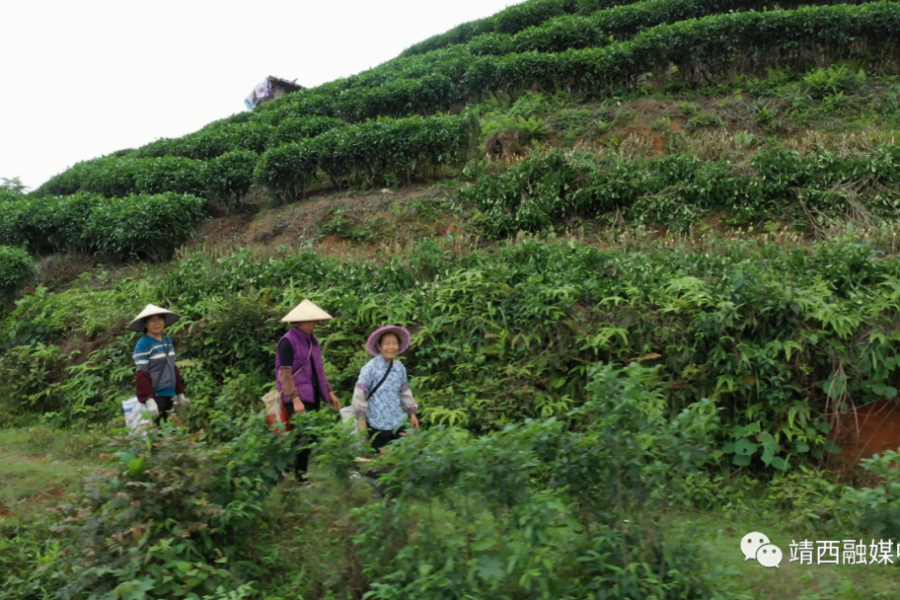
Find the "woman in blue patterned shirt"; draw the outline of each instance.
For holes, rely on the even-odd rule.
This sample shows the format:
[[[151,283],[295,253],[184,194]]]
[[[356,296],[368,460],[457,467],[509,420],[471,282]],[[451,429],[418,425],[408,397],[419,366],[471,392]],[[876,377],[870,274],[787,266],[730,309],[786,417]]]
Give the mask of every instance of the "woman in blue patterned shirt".
[[[399,438],[403,430],[402,424],[404,413],[408,414],[413,428],[418,428],[419,424],[416,414],[418,408],[408,384],[405,366],[394,358],[409,347],[411,335],[404,327],[390,325],[378,329],[369,336],[366,346],[368,351],[375,356],[362,369],[355,387],[352,405],[355,415],[359,420],[359,430],[368,428],[370,441],[375,450],[379,451],[387,444]]]

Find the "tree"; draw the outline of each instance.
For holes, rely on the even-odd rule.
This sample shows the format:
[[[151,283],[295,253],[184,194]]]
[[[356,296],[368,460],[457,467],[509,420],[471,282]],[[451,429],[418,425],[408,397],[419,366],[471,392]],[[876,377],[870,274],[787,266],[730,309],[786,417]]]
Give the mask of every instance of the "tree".
[[[2,177],[0,180],[0,189],[5,189],[14,191],[19,192],[23,192],[26,190],[26,186],[24,185],[19,177],[8,178]]]

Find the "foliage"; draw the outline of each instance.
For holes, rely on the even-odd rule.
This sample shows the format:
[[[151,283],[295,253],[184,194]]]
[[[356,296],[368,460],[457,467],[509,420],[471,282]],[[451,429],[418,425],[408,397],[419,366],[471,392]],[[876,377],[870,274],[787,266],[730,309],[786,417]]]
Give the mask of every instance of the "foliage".
[[[321,170],[340,188],[348,179],[374,186],[392,180],[404,180],[409,182],[414,175],[424,174],[443,165],[457,163],[465,157],[472,140],[472,121],[466,116],[378,120],[329,130],[312,139],[279,146],[269,150],[261,157],[255,173],[256,181],[277,193],[284,203],[303,197],[307,188]]]
[[[861,467],[878,477],[878,483],[875,487],[846,488],[842,500],[843,508],[858,517],[861,524],[876,537],[883,540],[895,540],[900,538],[900,477],[897,466],[900,459],[900,452],[892,450],[861,460]]]
[[[283,144],[264,153],[255,167],[254,178],[257,183],[277,193],[282,203],[287,203],[304,197],[310,182],[314,179],[317,172],[319,160],[308,141],[302,141],[297,143]]]
[[[620,5],[625,5],[639,0],[543,0],[535,2],[529,2],[508,8],[489,18],[462,24],[445,33],[434,36],[416,44],[400,54],[401,58],[433,51],[447,46],[466,43],[473,39],[496,31],[510,34],[531,27],[535,27],[543,22],[555,20],[560,15],[576,13],[584,15]]]
[[[251,151],[236,150],[224,154],[208,162],[205,173],[205,180],[206,186],[212,196],[221,200],[229,207],[239,205],[252,186],[254,173],[259,156]]]
[[[590,245],[529,241],[454,257],[444,245],[421,242],[405,256],[379,266],[325,259],[308,252],[261,257],[245,249],[215,261],[191,253],[165,272],[54,293],[44,291],[20,300],[18,309],[0,324],[0,340],[18,340],[14,345],[52,344],[78,330],[123,339],[121,373],[107,373],[101,353],[80,381],[65,371],[58,382],[72,397],[91,407],[105,385],[117,389],[127,379],[130,336],[114,322],[148,301],[165,303],[183,316],[170,333],[179,344],[179,360],[200,360],[203,365],[196,401],[211,411],[225,384],[241,371],[261,395],[272,378],[274,347],[281,333],[277,318],[307,296],[337,317],[319,330],[330,381],[341,396],[350,392],[366,356],[361,347],[370,330],[386,321],[419,328],[413,345],[403,357],[427,424],[459,425],[477,433],[494,431],[525,418],[560,417],[585,401],[584,378],[591,363],[640,359],[662,365],[667,397],[678,410],[709,396],[726,408],[717,458],[755,469],[781,470],[822,456],[828,427],[822,415],[829,405],[850,400],[858,404],[896,396],[898,335],[896,331],[898,262],[879,258],[879,242],[844,240],[818,243],[803,251],[739,240],[721,241],[696,252],[661,244],[630,251],[603,251]],[[34,373],[36,390],[46,376]],[[212,418],[198,413],[198,424]]]
[[[87,221],[83,234],[92,250],[100,254],[121,258],[143,258],[153,260],[163,260],[169,258],[179,246],[191,238],[200,222],[205,219],[205,200],[196,196],[168,193],[153,195],[137,195],[124,198],[112,198],[94,207]]]
[[[684,229],[712,210],[723,210],[738,224],[778,213],[800,225],[816,229],[844,216],[867,213],[887,218],[896,211],[898,198],[885,187],[900,181],[900,172],[895,167],[896,146],[885,144],[860,154],[841,155],[828,149],[806,155],[778,148],[762,148],[752,157],[750,169],[723,160],[705,161],[694,155],[673,152],[661,158],[641,160],[608,153],[596,160],[592,154],[553,152],[532,156],[504,173],[480,176],[470,188],[461,190],[459,198],[474,205],[481,213],[478,222],[484,232],[496,237],[514,234],[518,231],[538,231],[551,228],[563,218],[574,216],[598,217],[617,211],[639,223],[665,223],[674,229]]]
[[[120,259],[136,257],[156,260],[168,258],[177,247],[192,237],[196,228],[206,217],[204,199],[195,196],[170,193],[151,195],[134,195],[123,198],[105,198],[92,194],[79,193],[71,196],[53,197],[28,197],[18,201],[8,203],[0,214],[0,242],[26,246],[34,252],[67,251],[73,252],[88,251]]]
[[[315,137],[333,129],[346,125],[343,120],[334,118],[313,116],[314,117],[288,117],[280,120],[274,128],[269,140],[269,147],[276,147],[281,144],[297,142],[301,140]]]
[[[255,122],[229,123],[218,127],[202,130],[184,137],[172,139],[164,138],[140,148],[135,152],[135,156],[142,158],[151,157],[178,156],[200,160],[209,160],[235,150],[243,150],[257,152],[263,151],[272,133],[271,125]]]
[[[661,394],[651,388],[655,370],[632,365],[623,370],[600,365],[591,372],[590,401],[566,416],[574,430],[553,419],[520,423],[479,439],[440,426],[396,442],[375,468],[388,471],[378,479],[387,499],[355,510],[362,554],[368,558],[365,568],[374,598],[443,598],[449,585],[462,597],[498,597],[583,598],[605,589],[610,597],[706,598],[716,593],[702,574],[700,550],[684,537],[663,532],[648,516],[657,491],[671,486],[673,474],[686,472],[702,462],[709,434],[715,429],[715,406],[706,400],[670,420]],[[319,461],[339,474],[347,470],[350,429],[337,428],[336,442],[324,442]]]
[[[9,298],[24,286],[32,282],[36,277],[38,272],[37,265],[24,249],[6,246],[0,246],[0,298]]]
[[[184,194],[205,195],[206,188],[205,181],[207,166],[204,162],[187,158],[174,156],[163,157],[140,160],[136,169],[135,182],[135,188],[139,194],[148,194],[173,193]]]
[[[244,433],[231,444],[211,449],[197,443],[197,436],[170,429],[151,432],[146,442],[139,438],[120,439],[116,470],[88,478],[80,495],[58,509],[58,524],[52,528],[59,540],[53,561],[44,567],[44,580],[58,588],[63,597],[76,597],[86,592],[102,600],[126,597],[167,598],[198,594],[215,594],[218,588],[233,589],[260,570],[245,560],[248,548],[243,542],[261,520],[264,494],[281,479],[281,470],[287,466],[291,453],[289,438],[272,435],[260,419],[248,421]]]

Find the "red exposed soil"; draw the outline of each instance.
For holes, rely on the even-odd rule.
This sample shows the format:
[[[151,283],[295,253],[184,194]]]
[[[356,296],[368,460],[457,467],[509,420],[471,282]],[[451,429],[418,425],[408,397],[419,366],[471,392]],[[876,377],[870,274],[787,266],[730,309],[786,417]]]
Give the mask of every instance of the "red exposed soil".
[[[900,403],[889,401],[879,401],[856,408],[855,415],[852,411],[842,414],[832,428],[829,438],[843,448],[840,454],[830,455],[833,459],[848,464],[858,464],[860,460],[888,450],[897,450],[900,446]]]

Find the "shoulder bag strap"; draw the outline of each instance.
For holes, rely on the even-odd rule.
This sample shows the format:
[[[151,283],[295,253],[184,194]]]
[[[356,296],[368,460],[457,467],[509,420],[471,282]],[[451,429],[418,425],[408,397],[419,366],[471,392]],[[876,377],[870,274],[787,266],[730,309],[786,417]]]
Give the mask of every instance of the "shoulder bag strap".
[[[303,367],[310,363],[311,358],[312,346],[312,342],[310,342],[310,347],[307,359],[307,361],[303,364],[300,367],[296,372],[294,372],[292,376],[295,376],[302,371]]]
[[[390,361],[389,367],[382,378],[370,392],[367,398],[371,398],[384,382],[392,370],[393,364],[393,360]]]
[[[295,376],[302,371],[303,367],[307,365],[310,362],[312,349],[312,345],[310,342],[310,347],[308,356],[306,362],[300,366],[300,367],[297,371],[292,373],[292,377]],[[278,371],[276,368],[275,373],[275,377],[277,381],[278,378]],[[276,353],[278,352],[278,348],[276,345]],[[290,343],[289,339],[287,343]]]

